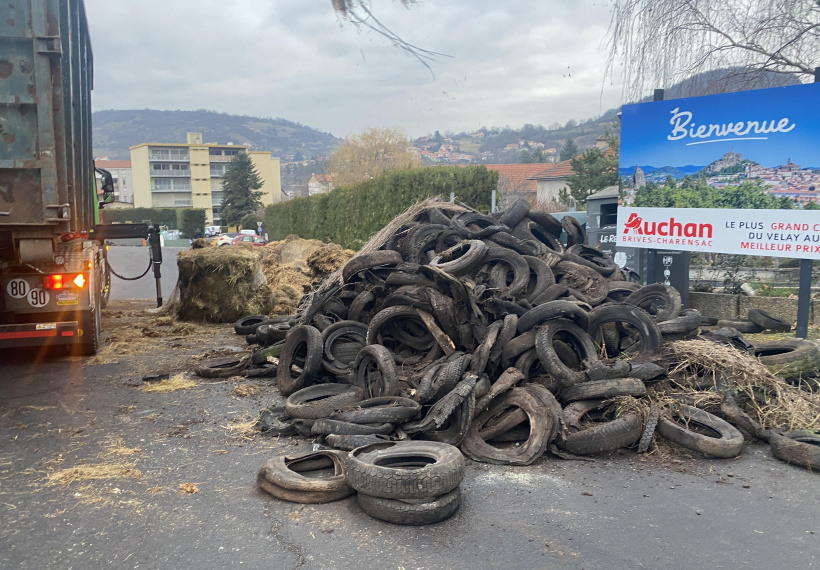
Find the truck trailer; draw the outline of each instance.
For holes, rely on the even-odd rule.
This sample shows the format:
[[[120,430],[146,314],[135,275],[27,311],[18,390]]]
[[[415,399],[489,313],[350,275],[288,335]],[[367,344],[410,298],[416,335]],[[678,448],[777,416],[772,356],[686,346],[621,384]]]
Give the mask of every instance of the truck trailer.
[[[156,230],[144,224],[106,226],[100,223],[100,209],[113,195],[112,176],[99,168],[103,186],[98,193],[92,152],[91,95],[93,84],[93,57],[83,0],[16,0],[4,6],[5,17],[0,20],[0,287],[0,347],[64,345],[83,354],[95,354],[99,346],[100,314],[110,295],[110,272],[107,264],[105,240],[116,237],[139,237],[150,240],[161,263]]]

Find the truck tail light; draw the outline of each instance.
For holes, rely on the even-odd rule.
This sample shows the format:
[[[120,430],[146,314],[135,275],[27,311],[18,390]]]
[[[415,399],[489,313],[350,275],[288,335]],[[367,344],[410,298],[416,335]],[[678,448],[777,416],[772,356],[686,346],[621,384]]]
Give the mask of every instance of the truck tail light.
[[[74,275],[54,274],[49,275],[44,278],[44,289],[61,290],[68,288],[84,288],[87,283],[87,278],[81,273]]]
[[[53,274],[45,277],[44,280],[44,288],[49,289],[53,289],[58,290],[64,288],[64,276],[61,274]]]

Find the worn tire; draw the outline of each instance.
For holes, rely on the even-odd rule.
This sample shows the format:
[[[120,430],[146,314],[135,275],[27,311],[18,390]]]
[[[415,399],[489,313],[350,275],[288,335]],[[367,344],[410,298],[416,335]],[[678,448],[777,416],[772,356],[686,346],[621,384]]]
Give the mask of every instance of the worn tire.
[[[452,516],[459,509],[461,496],[459,486],[451,491],[430,501],[391,499],[370,496],[363,493],[358,493],[357,498],[359,505],[365,513],[374,518],[395,524],[420,526],[440,522]]]
[[[559,440],[557,444],[560,449],[575,455],[589,455],[611,451],[631,445],[640,439],[644,428],[642,420],[637,414],[627,413],[611,421],[593,423],[573,433],[569,433],[562,441]],[[581,417],[588,412],[600,406],[600,401],[586,400],[572,403],[564,409],[565,416],[574,414]]]
[[[655,322],[662,322],[670,320],[676,317],[681,312],[681,298],[679,292],[672,287],[660,283],[656,283],[643,287],[626,297],[623,303],[634,305],[640,307],[650,315]],[[654,306],[659,302],[663,302],[663,308],[659,309]]]
[[[351,258],[342,270],[342,275],[344,282],[348,282],[355,274],[366,269],[387,265],[394,265],[404,262],[400,252],[389,250],[378,250],[372,252],[358,255]]]
[[[362,391],[361,387],[344,384],[320,384],[301,389],[289,396],[286,401],[285,410],[292,418],[309,419],[316,419],[328,417],[337,409],[354,404],[362,400]]]
[[[465,460],[458,448],[447,444],[417,441],[405,441],[374,444],[353,450],[348,456],[346,462],[348,484],[359,492],[371,496],[392,499],[431,499],[448,493],[457,487],[464,478],[465,468]]]
[[[765,330],[771,330],[777,332],[789,332],[791,329],[791,324],[790,322],[759,309],[750,309],[747,314],[747,318],[761,327]]]
[[[820,347],[812,341],[797,339],[785,339],[779,341],[755,343],[753,347],[753,353],[773,374],[790,382],[799,380],[803,378],[810,378],[820,374]]]
[[[294,502],[316,504],[339,500],[356,492],[346,483],[345,472],[345,464],[346,452],[331,450],[323,450],[316,452],[301,453],[290,456],[278,456],[267,461],[260,469],[257,475],[257,483],[262,489],[278,498]],[[301,475],[302,472],[317,470],[325,467],[334,467],[334,476],[327,478],[312,478]]]
[[[240,319],[235,322],[234,327],[236,334],[241,335],[253,334],[260,325],[270,322],[270,318],[265,315],[253,315],[251,316],[247,316]]]
[[[411,399],[397,396],[386,396],[367,399],[340,409],[328,418],[353,423],[403,423],[416,417],[421,410],[421,404]]]
[[[717,321],[717,326],[721,328],[729,327],[736,329],[739,333],[752,334],[761,332],[765,329],[752,321],[747,319],[722,319]]]
[[[587,332],[570,321],[560,319],[549,321],[538,330],[537,329],[535,347],[543,368],[558,381],[562,388],[566,388],[572,385],[586,380],[584,369],[571,368],[559,355],[554,344],[556,340],[569,344],[572,349],[578,352],[578,360],[581,366],[598,361],[597,349],[592,339]],[[556,335],[564,337],[557,340]]]
[[[566,319],[570,320],[583,329],[587,329],[589,325],[589,314],[576,304],[569,301],[555,300],[537,306],[531,309],[519,317],[517,327],[519,334],[527,332],[536,326],[550,320],[559,319]]]
[[[435,257],[428,265],[435,267],[452,275],[457,276],[468,273],[477,267],[481,262],[488,248],[486,244],[478,240],[466,240],[461,243],[444,251]]]
[[[342,435],[388,435],[394,432],[394,425],[390,423],[366,424],[358,424],[325,418],[321,418],[314,421],[310,430],[310,435],[327,435],[331,434]]]
[[[788,431],[781,434],[771,434],[769,442],[774,456],[788,463],[802,466],[810,470],[820,467],[820,432],[807,430],[799,430],[795,431]]]
[[[240,356],[233,356],[210,359],[195,368],[195,372],[198,376],[206,378],[225,378],[237,375],[250,365],[251,358],[248,354]]]
[[[642,397],[646,395],[646,386],[642,381],[636,378],[616,378],[578,383],[562,391],[561,396],[562,401],[569,403],[575,401],[582,400],[597,399],[601,398],[606,399],[618,396],[625,396]]]
[[[593,309],[589,314],[589,324],[587,331],[594,340],[598,331],[606,323],[625,323],[629,325],[637,332],[641,339],[641,349],[637,354],[648,356],[655,354],[659,351],[662,343],[662,336],[658,326],[648,313],[638,307],[625,303],[608,303]]]
[[[658,323],[658,327],[662,335],[684,335],[697,330],[701,324],[701,313],[695,309],[686,309],[676,317],[670,320]]]
[[[291,330],[282,349],[277,376],[277,386],[283,395],[288,396],[313,383],[317,378],[320,370],[323,350],[321,331],[309,325],[299,325]],[[293,364],[301,364],[302,371],[294,377],[290,368]]]
[[[356,384],[361,388],[366,399],[384,396],[399,396],[398,376],[393,355],[386,347],[378,344],[372,344],[362,348],[353,364]],[[372,364],[378,369],[378,375],[368,373]]]
[[[694,424],[699,427],[715,434],[715,436],[703,435],[692,430],[669,417],[663,417],[658,421],[657,432],[670,441],[688,449],[712,456],[726,458],[736,457],[741,451],[744,441],[743,435],[734,426],[712,414],[700,409],[681,404],[679,412],[675,415],[680,417],[689,424]]]

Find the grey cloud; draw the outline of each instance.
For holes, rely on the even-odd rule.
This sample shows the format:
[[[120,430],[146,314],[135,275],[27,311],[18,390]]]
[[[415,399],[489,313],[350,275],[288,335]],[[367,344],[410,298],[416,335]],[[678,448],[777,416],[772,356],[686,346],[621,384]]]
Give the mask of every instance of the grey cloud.
[[[619,86],[601,88],[604,57],[600,44],[609,19],[606,9],[587,0],[578,3],[481,0],[426,0],[408,11],[398,3],[377,0],[373,6],[379,18],[410,43],[453,56],[437,58],[431,65],[435,78],[421,64],[377,34],[338,20],[326,0],[219,1],[215,0],[86,0],[96,60],[95,108],[210,109],[221,112],[282,117],[345,136],[369,126],[396,125],[413,137],[437,129],[459,131],[494,125],[547,124],[596,115],[619,103]]]

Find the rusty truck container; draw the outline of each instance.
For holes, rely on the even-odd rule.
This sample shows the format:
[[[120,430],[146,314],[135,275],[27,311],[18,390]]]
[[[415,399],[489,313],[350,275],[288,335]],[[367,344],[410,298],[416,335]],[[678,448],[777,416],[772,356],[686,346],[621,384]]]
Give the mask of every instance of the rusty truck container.
[[[0,347],[52,344],[80,345],[86,353],[96,352],[100,305],[99,289],[105,260],[99,243],[86,238],[95,221],[96,195],[92,150],[90,93],[92,88],[93,60],[83,0],[11,0],[4,2],[0,22],[0,287]]]

